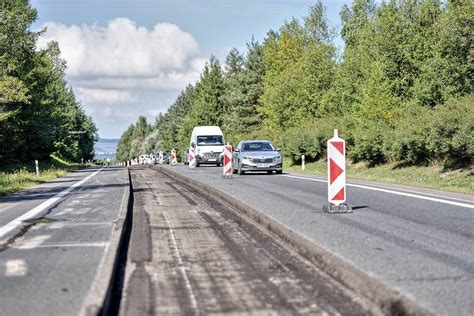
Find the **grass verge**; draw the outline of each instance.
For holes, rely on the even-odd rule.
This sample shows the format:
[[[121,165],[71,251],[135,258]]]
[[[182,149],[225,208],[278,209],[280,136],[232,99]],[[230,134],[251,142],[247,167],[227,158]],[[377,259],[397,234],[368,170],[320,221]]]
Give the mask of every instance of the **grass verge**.
[[[70,172],[77,169],[82,165],[72,164],[52,155],[49,160],[39,162],[40,175],[36,176],[34,161],[30,164],[13,164],[2,166],[0,168],[0,196],[4,196],[28,188],[55,178],[61,177]]]
[[[429,166],[416,166],[400,167],[396,164],[385,164],[369,168],[363,164],[347,164],[347,175],[348,179],[353,179],[366,180],[415,186],[470,194],[474,194],[474,169],[470,168],[448,171],[444,171],[442,166],[437,165]],[[320,161],[307,163],[303,173],[300,165],[291,165],[289,161],[284,161],[284,171],[306,174],[326,175],[327,169],[326,161]]]

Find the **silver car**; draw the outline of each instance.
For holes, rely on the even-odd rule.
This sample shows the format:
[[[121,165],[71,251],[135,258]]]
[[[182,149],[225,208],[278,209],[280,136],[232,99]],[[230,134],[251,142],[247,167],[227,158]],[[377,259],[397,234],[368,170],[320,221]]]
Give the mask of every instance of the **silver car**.
[[[275,148],[271,142],[267,140],[246,140],[240,142],[234,150],[232,164],[233,172],[242,175],[249,171],[266,171],[269,175],[274,171],[278,174],[282,174],[282,163],[283,163],[280,150]]]

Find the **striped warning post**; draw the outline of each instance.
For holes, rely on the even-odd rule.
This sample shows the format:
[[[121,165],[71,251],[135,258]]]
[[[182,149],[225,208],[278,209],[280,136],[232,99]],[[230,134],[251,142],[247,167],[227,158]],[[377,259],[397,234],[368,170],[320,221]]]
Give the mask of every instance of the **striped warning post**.
[[[327,144],[328,162],[328,201],[333,204],[338,205],[342,204],[346,199],[346,195],[345,150],[345,141],[338,136],[338,132],[337,128],[334,132],[334,137],[328,140]]]
[[[233,149],[231,145],[228,144],[224,146],[223,168],[223,177],[226,178],[231,178],[233,177],[232,170],[232,155]]]
[[[163,151],[159,151],[159,164],[163,164],[164,160]]]
[[[196,166],[196,161],[195,148],[191,147],[189,150],[188,157],[188,165],[190,169],[194,169]]]
[[[177,162],[176,151],[174,148],[172,151],[171,149],[171,154],[170,159],[171,161],[171,165],[177,165]]]

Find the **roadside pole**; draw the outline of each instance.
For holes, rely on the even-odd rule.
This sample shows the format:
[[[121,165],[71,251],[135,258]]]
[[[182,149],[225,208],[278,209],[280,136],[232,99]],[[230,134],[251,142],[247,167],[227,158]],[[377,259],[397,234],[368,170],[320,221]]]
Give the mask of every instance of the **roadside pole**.
[[[337,128],[334,131],[334,137],[327,141],[327,158],[328,182],[328,202],[330,203],[323,206],[323,212],[334,213],[351,213],[352,211],[348,205],[343,203],[346,201],[346,184],[345,145],[345,141],[339,137]]]
[[[38,160],[35,160],[35,163],[36,175],[39,176],[39,165]]]
[[[301,156],[302,166],[302,171],[305,171],[305,155],[303,155]]]

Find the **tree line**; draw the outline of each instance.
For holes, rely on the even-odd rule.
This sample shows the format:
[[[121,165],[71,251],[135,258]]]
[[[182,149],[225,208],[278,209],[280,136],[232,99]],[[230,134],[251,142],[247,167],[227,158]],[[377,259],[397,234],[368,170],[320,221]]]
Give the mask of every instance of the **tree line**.
[[[29,0],[1,0],[0,5],[0,165],[4,164],[47,159],[53,154],[71,161],[79,161],[83,158],[88,159],[93,158],[93,146],[98,137],[96,127],[91,117],[86,115],[80,103],[76,98],[72,89],[65,80],[66,63],[60,56],[59,45],[55,42],[49,43],[45,49],[36,49],[37,39],[43,31],[34,32],[29,29],[37,18],[37,10],[31,7]]]
[[[192,128],[197,125],[220,125],[227,140],[234,144],[242,138],[267,138],[273,140],[296,163],[304,153],[309,161],[324,158],[326,140],[332,136],[332,129],[338,128],[342,137],[346,139],[349,157],[355,162],[361,161],[371,165],[389,162],[398,162],[402,164],[421,164],[440,163],[455,167],[472,165],[474,154],[474,97],[473,93],[474,61],[473,37],[474,29],[474,2],[469,0],[393,0],[377,3],[372,0],[354,0],[351,5],[345,5],[340,13],[342,24],[339,34],[344,42],[343,51],[337,49],[335,42],[335,28],[328,21],[324,7],[321,1],[310,7],[307,15],[301,19],[292,18],[284,23],[279,30],[270,30],[261,44],[251,38],[244,55],[235,48],[230,51],[223,66],[213,55],[204,68],[198,81],[184,89],[167,111],[150,124],[142,116],[124,132],[119,143],[117,160],[129,160],[141,154],[176,148],[181,152],[187,147]]]

